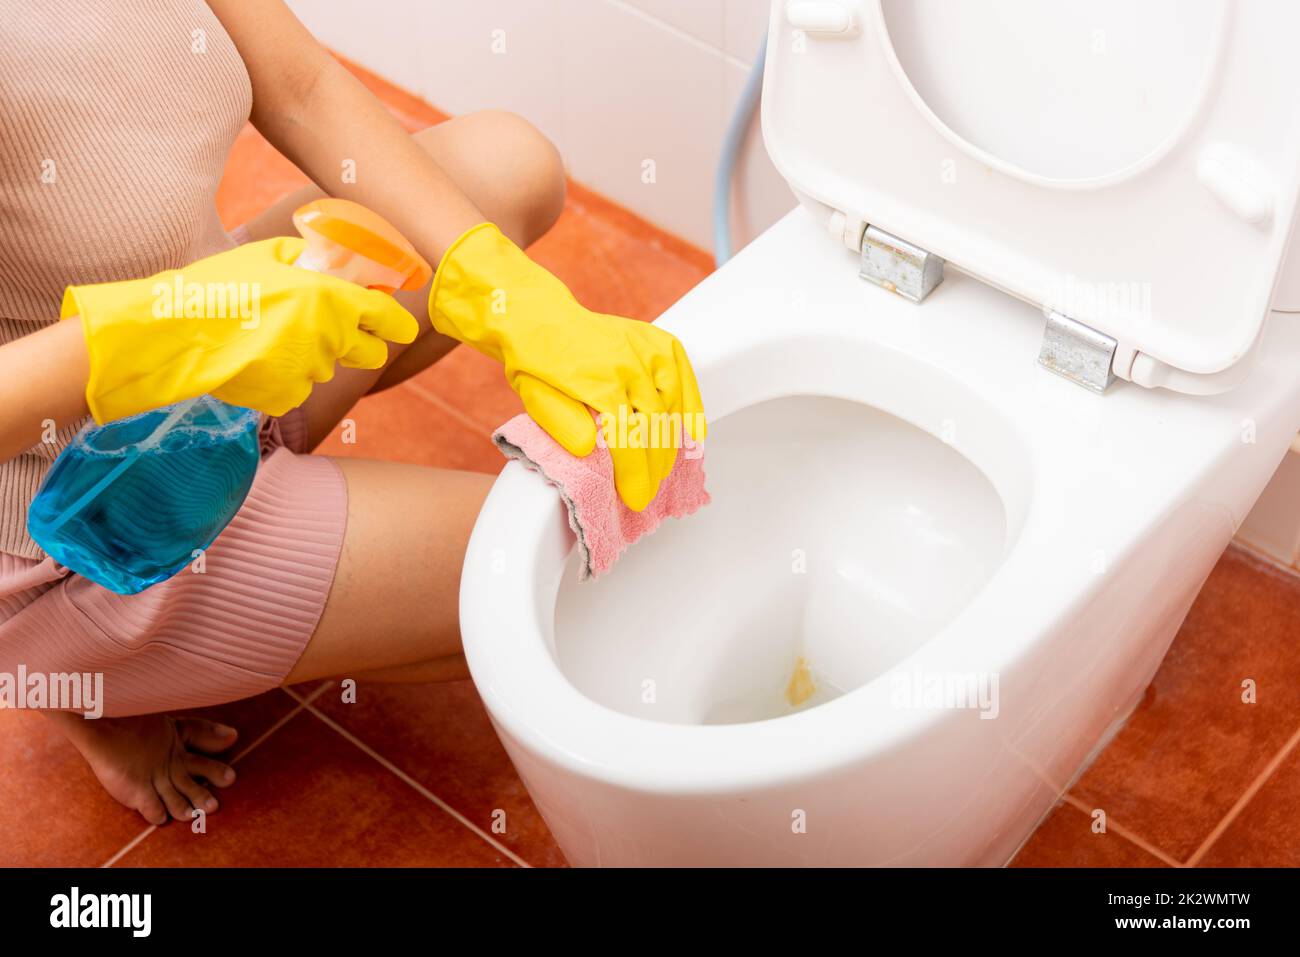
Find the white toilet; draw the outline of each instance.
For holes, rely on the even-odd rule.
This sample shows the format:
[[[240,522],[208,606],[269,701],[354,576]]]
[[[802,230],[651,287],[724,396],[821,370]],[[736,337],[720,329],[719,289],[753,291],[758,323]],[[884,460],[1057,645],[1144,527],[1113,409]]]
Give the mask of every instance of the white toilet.
[[[877,0],[773,3],[763,107],[765,145],[802,204],[661,318],[692,354],[711,421],[705,461],[713,505],[635,545],[605,579],[578,584],[574,543],[553,488],[512,462],[485,502],[465,563],[461,598],[464,645],[475,682],[519,773],[573,865],[1000,865],[1007,861],[1138,702],[1206,576],[1300,428],[1300,316],[1273,310],[1300,186],[1300,4],[1280,3]]]

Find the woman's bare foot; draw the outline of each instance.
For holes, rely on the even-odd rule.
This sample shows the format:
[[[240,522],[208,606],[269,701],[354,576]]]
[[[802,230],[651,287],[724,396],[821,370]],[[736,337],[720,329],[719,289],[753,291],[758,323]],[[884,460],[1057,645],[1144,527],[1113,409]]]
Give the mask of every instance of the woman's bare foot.
[[[83,719],[82,715],[64,712],[48,712],[82,755],[106,791],[120,803],[136,811],[153,825],[164,825],[170,818],[190,822],[195,807],[211,814],[220,806],[206,785],[226,787],[235,781],[235,772],[227,765],[209,756],[231,748],[237,738],[237,730],[202,718],[172,718],[161,714],[124,718]]]

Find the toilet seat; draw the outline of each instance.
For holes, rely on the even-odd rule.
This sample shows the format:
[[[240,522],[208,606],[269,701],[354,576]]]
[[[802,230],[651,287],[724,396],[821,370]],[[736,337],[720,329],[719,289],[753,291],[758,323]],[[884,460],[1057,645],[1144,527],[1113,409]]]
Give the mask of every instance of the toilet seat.
[[[1115,340],[1114,374],[1137,383],[1197,394],[1222,391],[1241,381],[1264,323],[1294,221],[1300,174],[1300,64],[1288,48],[1300,28],[1300,7],[1287,3],[1198,3],[1183,5],[1100,2],[1075,11],[1051,10],[1031,0],[997,0],[956,10],[936,0],[832,0],[816,3],[774,2],[762,107],[765,143],[775,165],[795,190],[851,248],[858,249],[868,222],[1023,300],[1061,313]],[[1110,38],[1096,77],[1132,72],[1135,97],[1150,68],[1132,34],[1187,30],[1189,20],[1205,34],[1206,53],[1195,93],[1169,108],[1168,133],[1147,155],[1107,174],[1073,179],[1045,176],[999,157],[954,131],[923,98],[899,58],[904,52],[933,96],[955,89],[942,105],[949,110],[971,83],[969,60],[929,53],[930,49],[992,50],[982,69],[1002,83],[984,83],[995,96],[1022,79],[996,50],[1045,47],[1022,83],[1052,83],[1056,77],[1042,75],[1058,60],[1077,70],[1090,59],[1071,55],[1099,35]],[[1041,113],[1022,118],[1028,128],[1059,126],[1054,99],[1025,100]],[[1140,304],[1116,303],[1113,286],[1142,289]],[[999,43],[1026,24],[1044,31],[1042,38],[1016,35],[1007,48]],[[829,8],[838,10],[850,30],[827,29]],[[994,116],[1008,105],[993,101],[982,106]],[[904,31],[891,37],[888,13]]]
[[[727,415],[765,400],[793,394],[831,395],[870,405],[937,434],[953,419],[952,447],[987,475],[1005,504],[1008,533],[1003,563],[967,607],[903,662],[847,695],[777,721],[709,726],[652,722],[599,705],[572,685],[555,660],[554,603],[574,540],[553,490],[536,474],[508,464],[483,506],[465,561],[461,597],[465,653],[481,694],[502,735],[525,749],[542,750],[574,772],[616,787],[702,793],[718,788],[758,788],[826,771],[868,750],[890,754],[915,739],[942,713],[892,709],[890,676],[912,669],[938,673],[994,670],[1012,677],[1034,651],[1032,640],[1081,610],[1098,579],[1097,555],[1111,568],[1150,543],[1173,503],[1196,503],[1167,538],[1164,560],[1194,562],[1197,550],[1219,552],[1265,477],[1295,428],[1296,387],[1285,372],[1288,357],[1300,357],[1300,322],[1279,320],[1271,331],[1269,356],[1260,373],[1229,395],[1199,400],[1143,390],[1118,390],[1101,402],[1002,345],[1032,343],[1039,321],[1035,310],[963,275],[942,284],[921,310],[856,279],[848,252],[826,256],[828,244],[805,210],[796,210],[666,314],[661,323],[682,338],[693,358],[713,423],[711,441],[724,434]],[[1100,648],[1081,639],[1077,657],[1051,665],[1062,675],[1096,668]],[[1046,722],[1060,687],[1016,696]],[[1259,429],[1256,462],[1242,449],[1241,422],[1249,416]],[[1157,569],[1135,569],[1132,587],[1145,598]],[[1242,455],[1231,477],[1214,467],[1229,452]],[[695,599],[714,603],[745,598],[709,594]],[[1198,491],[1212,474],[1214,494]]]

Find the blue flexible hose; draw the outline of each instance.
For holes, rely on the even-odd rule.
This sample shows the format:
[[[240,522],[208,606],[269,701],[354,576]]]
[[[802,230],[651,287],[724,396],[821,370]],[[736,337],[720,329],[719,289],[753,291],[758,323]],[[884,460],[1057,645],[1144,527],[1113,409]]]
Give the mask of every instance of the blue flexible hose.
[[[713,227],[716,265],[721,266],[732,256],[732,243],[730,217],[731,199],[735,168],[741,147],[759,105],[767,43],[766,31],[730,122],[715,175],[715,191],[713,207]]]

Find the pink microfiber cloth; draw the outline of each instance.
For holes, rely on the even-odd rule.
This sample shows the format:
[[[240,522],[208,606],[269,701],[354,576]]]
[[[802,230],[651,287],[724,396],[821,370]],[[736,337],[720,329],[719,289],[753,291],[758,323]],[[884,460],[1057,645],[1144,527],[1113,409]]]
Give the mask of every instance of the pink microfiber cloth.
[[[607,572],[627,547],[654,530],[666,519],[688,516],[712,501],[706,489],[701,446],[690,444],[679,450],[675,466],[648,507],[640,513],[628,509],[617,496],[610,452],[599,446],[583,459],[569,454],[527,414],[520,414],[503,424],[493,435],[493,441],[504,455],[539,473],[558,490],[567,509],[569,524],[576,536],[580,555],[579,580],[584,581]]]

